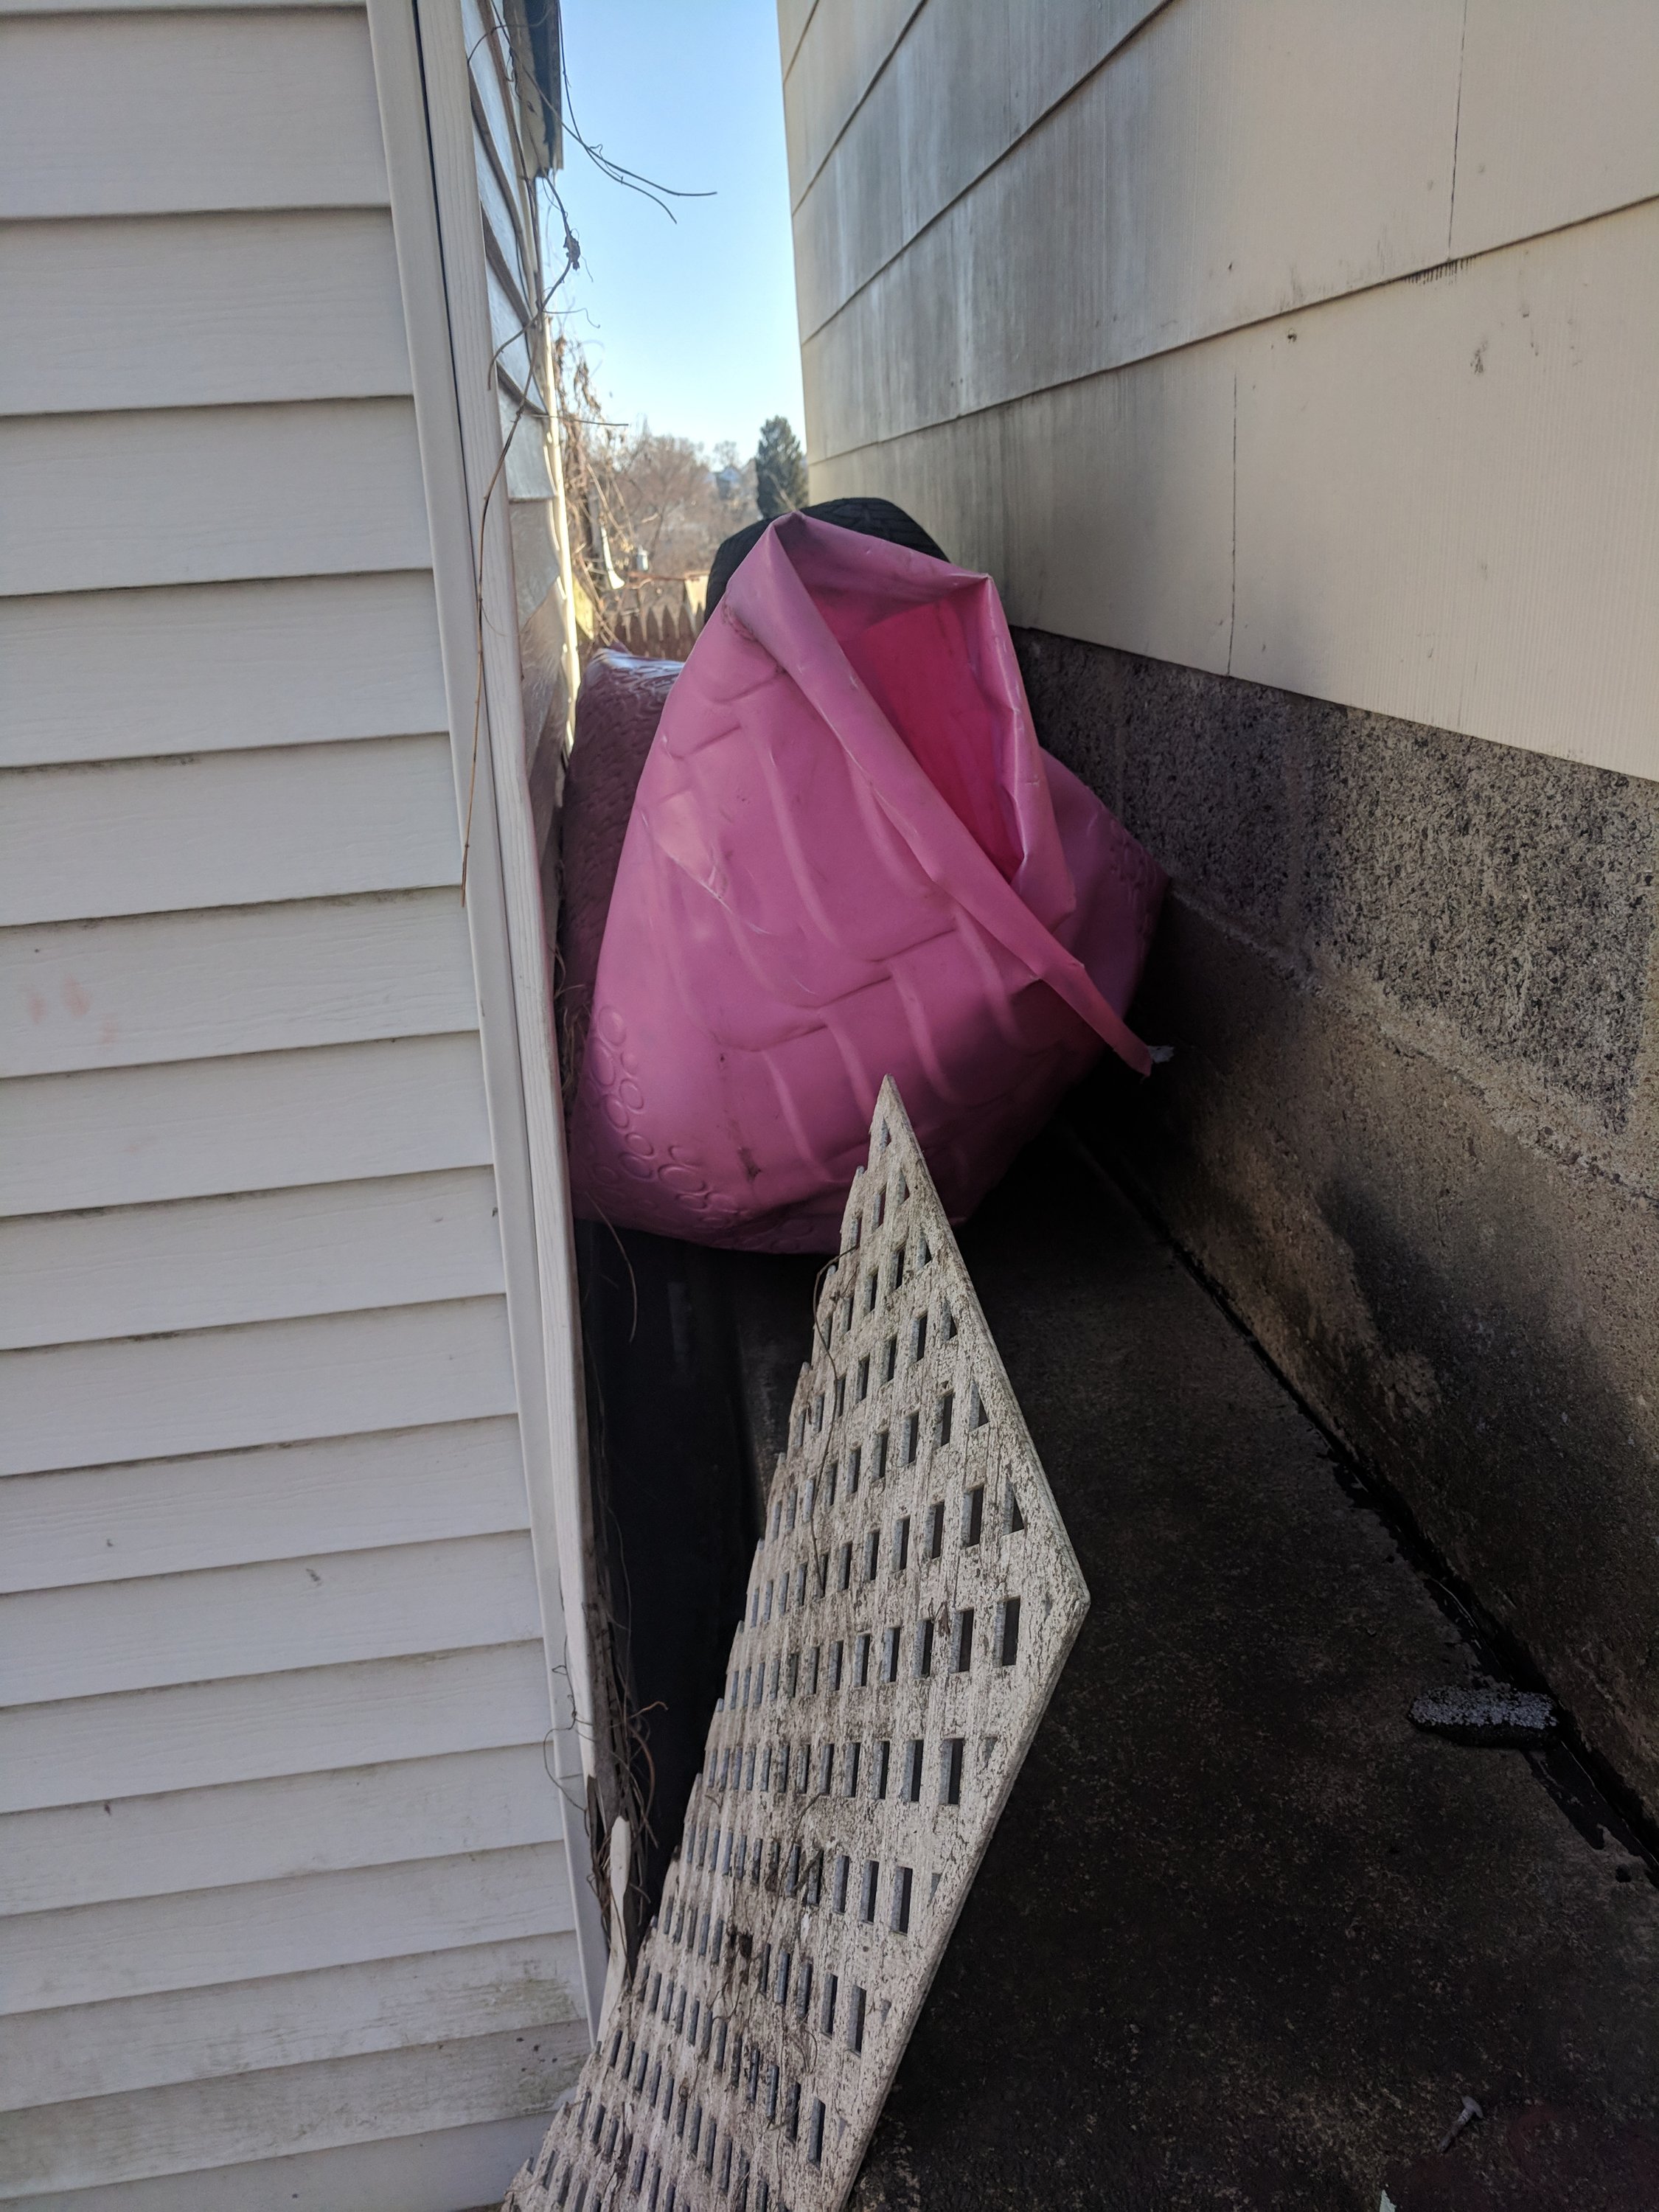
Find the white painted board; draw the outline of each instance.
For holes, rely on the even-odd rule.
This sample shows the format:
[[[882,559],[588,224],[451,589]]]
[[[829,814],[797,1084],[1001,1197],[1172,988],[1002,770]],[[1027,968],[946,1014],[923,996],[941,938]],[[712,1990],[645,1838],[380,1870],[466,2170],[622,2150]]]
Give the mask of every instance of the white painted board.
[[[535,1636],[540,1626],[530,1543],[525,1533],[512,1532],[459,1540],[416,1543],[0,1597],[0,1692],[11,1705],[109,1694],[183,1683],[488,1645]]]
[[[807,337],[1077,87],[1167,0],[929,0],[910,17],[903,35],[798,204],[794,217],[799,327]],[[811,101],[811,72],[786,88],[786,107]]]
[[[0,1348],[20,1348],[143,1336],[304,1316],[389,1307],[408,1301],[489,1297],[503,1289],[494,1174],[485,1167],[75,1214],[33,1216],[0,1224]]]
[[[1389,288],[1239,338],[1236,675],[1647,777],[1659,776],[1659,426],[1646,368],[1659,351],[1659,201],[1455,266],[1432,283]]]
[[[499,1418],[263,1449],[9,1478],[0,1485],[0,1591],[42,1590],[371,1548],[391,1536],[414,1544],[524,1528],[528,1520],[517,1422]]]
[[[787,151],[792,205],[799,198],[921,6],[920,0],[823,0],[807,12],[792,5],[791,13],[806,15],[798,31],[780,9],[781,38],[786,52]]]
[[[325,210],[239,214],[13,222],[0,228],[0,295],[32,342],[0,351],[0,414],[153,408],[405,394],[410,383],[390,220],[385,210]]]
[[[305,1668],[287,1674],[243,1678],[0,1711],[0,1811],[70,1804],[544,1740],[550,1724],[548,1686],[540,1638],[530,1641],[344,1667]]]
[[[0,1816],[0,1857],[7,1867],[7,1909],[21,1913],[165,1895],[562,1840],[562,1808],[539,1744]],[[15,2095],[0,2061],[0,2080]]]
[[[313,2062],[428,2041],[435,2019],[458,2037],[573,2021],[581,2017],[574,1938],[564,1934],[525,1937],[192,1990],[105,2001],[0,2020],[0,2078],[18,2106],[44,2105],[218,2075]]]
[[[702,1764],[656,1914],[618,1990],[574,2095],[507,2197],[504,2212],[548,2212],[586,2195],[603,2203],[653,2195],[830,2212],[844,2204],[933,1977],[1090,1602],[1080,1570],[921,1153],[890,1078],[876,1102],[868,1162],[853,1177],[837,1257],[821,1273],[811,1332]]]
[[[14,418],[0,422],[0,479],[7,485],[8,528],[0,539],[0,595],[425,567],[430,543],[410,405],[405,399],[379,399]]]
[[[1184,0],[1160,12],[809,340],[802,355],[811,452],[816,459],[1059,385],[1443,261],[1448,252],[1462,10],[1443,0],[1397,0],[1385,9],[1330,5],[1330,0],[1274,0],[1243,10],[1231,0]]]
[[[41,1076],[0,1084],[0,1216],[40,1213],[353,1180],[374,1173],[393,1176],[489,1164],[491,1156],[477,1036],[463,1033]]]
[[[957,561],[995,577],[1011,621],[1220,672],[1226,669],[1233,618],[1232,514],[1236,361],[1228,341],[1188,349],[812,467],[814,499],[878,489],[915,514]]]
[[[456,891],[434,890],[374,897],[17,928],[0,933],[0,1075],[30,1075],[82,1068],[130,1066],[474,1029],[478,1019],[465,915]]]
[[[161,1898],[91,1905],[0,1921],[0,2011],[13,2014],[104,1998],[219,1984],[247,1978],[562,1930],[572,1923],[562,1845],[538,1844],[386,1867],[371,1867]]]
[[[386,188],[369,44],[361,9],[343,8],[264,9],[0,16],[0,218],[54,217],[266,207],[385,205]]]
[[[1659,194],[1659,12],[1642,0],[1468,0],[1465,21],[1455,201],[1449,252],[1457,258],[1542,233]]]
[[[122,758],[447,731],[447,719],[430,576],[423,565],[409,571],[0,599],[0,656],[6,668],[6,712],[0,719],[0,765]]]
[[[909,507],[961,562],[995,574],[1012,622],[1650,778],[1659,777],[1659,469],[1644,367],[1659,337],[1659,204],[1651,204],[1416,280],[1388,285],[813,468],[813,497],[878,490]],[[1122,435],[1135,421],[1152,426],[1146,441]]]
[[[441,2129],[550,2109],[577,2072],[589,2043],[586,2029],[564,2024],[343,2059],[91,2100],[82,2111],[60,2105],[11,2115],[0,2138],[0,2191],[14,2193],[106,2182],[112,2174],[129,2182],[176,2172],[184,2146],[194,2163],[229,2165],[280,2153],[301,2141],[312,2150],[395,2137],[411,2126]]]
[[[0,1353],[0,1474],[10,1474],[280,1443],[508,1413],[518,1409],[502,1299],[482,1298],[192,1332],[179,1335]]]
[[[288,901],[459,884],[461,854],[448,738],[434,735],[16,771],[0,776],[0,926]]]
[[[80,2191],[34,2195],[27,2200],[27,2212],[223,2212],[233,2203],[236,2212],[337,2212],[346,2204],[355,2212],[454,2212],[459,2205],[495,2201],[505,2181],[539,2138],[546,2124],[540,2116],[405,2135],[381,2142],[119,2183]]]

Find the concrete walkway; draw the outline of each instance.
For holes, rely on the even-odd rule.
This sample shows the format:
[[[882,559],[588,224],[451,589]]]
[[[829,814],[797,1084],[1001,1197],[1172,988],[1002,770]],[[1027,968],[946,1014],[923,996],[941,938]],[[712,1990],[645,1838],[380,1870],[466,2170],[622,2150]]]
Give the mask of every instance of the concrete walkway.
[[[1204,1291],[1062,1133],[1035,1146],[963,1236],[963,1247],[1093,1592],[1092,1610],[952,1942],[856,2189],[859,2212],[1236,2207],[1377,2212],[1385,2186],[1400,2212],[1626,2212],[1659,2206],[1659,1896],[1643,1857],[1556,1797],[1529,1753],[1462,1748],[1413,1730],[1407,1709],[1422,1690],[1480,1680],[1479,1661],[1377,1517],[1345,1491],[1322,1437]],[[775,1379],[759,1371],[799,1340],[793,1306],[803,1286],[787,1267],[740,1286],[752,1410],[793,1383],[797,1347]],[[1437,2151],[1468,2095],[1487,2116]]]

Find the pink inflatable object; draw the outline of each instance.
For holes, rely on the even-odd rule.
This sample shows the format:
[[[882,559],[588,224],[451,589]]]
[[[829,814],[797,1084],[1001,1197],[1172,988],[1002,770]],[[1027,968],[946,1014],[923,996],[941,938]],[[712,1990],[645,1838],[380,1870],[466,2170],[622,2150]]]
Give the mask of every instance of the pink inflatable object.
[[[837,1249],[844,1194],[862,1158],[881,1078],[893,1075],[951,1218],[963,1218],[1105,1043],[1144,1073],[1148,1051],[1123,1024],[1165,887],[1165,874],[1079,780],[1037,746],[1007,628],[989,578],[797,514],[779,520],[743,562],[669,696],[635,793],[599,954],[590,1030],[571,1119],[571,1174],[578,1212],[692,1241],[774,1253]]]

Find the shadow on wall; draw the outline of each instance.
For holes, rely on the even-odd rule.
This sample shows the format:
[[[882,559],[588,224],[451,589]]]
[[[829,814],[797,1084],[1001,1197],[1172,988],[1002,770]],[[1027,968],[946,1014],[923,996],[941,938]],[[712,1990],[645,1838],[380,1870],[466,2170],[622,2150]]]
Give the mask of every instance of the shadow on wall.
[[[1176,1051],[1147,1085],[1103,1068],[1081,1102],[1100,1142],[1334,1431],[1405,1502],[1443,1555],[1541,1668],[1592,1743],[1655,1812],[1659,1805],[1659,1000],[1655,921],[1659,789],[1636,780],[1038,633],[1016,636],[1039,734],[1169,866],[1176,882],[1133,1018],[1139,1033]]]

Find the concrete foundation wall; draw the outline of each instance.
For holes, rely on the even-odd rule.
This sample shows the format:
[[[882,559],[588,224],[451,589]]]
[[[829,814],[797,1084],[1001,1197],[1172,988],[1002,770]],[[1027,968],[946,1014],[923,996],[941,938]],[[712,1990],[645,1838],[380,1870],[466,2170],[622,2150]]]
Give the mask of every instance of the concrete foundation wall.
[[[1588,1736],[1652,1808],[1659,1805],[1659,955],[1655,927],[1659,791],[1652,783],[1030,630],[1018,639],[1038,732],[1170,866],[1176,883],[1135,1016],[1141,1033],[1176,1050],[1146,1085],[1108,1072],[1090,1095],[1103,1141],[1320,1415],[1406,1502],[1444,1558],[1534,1656]]]

